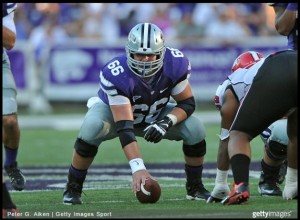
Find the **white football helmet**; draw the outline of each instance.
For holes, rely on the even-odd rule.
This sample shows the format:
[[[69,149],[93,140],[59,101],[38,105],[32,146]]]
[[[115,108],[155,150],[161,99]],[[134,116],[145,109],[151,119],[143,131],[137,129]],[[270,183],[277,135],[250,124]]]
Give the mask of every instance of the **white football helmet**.
[[[154,24],[150,23],[140,23],[131,29],[130,34],[129,32],[126,48],[127,59],[127,63],[130,69],[137,75],[144,78],[153,76],[160,70],[163,65],[163,61],[165,53],[166,48],[164,43],[164,39],[162,31]],[[133,54],[146,54],[157,55],[157,59],[154,61],[149,61],[145,62],[136,60],[134,59]]]
[[[248,69],[249,68],[259,61],[264,57],[263,54],[260,53],[255,51],[247,51],[238,56],[235,60],[232,66],[232,72],[233,72],[240,68],[244,68]]]

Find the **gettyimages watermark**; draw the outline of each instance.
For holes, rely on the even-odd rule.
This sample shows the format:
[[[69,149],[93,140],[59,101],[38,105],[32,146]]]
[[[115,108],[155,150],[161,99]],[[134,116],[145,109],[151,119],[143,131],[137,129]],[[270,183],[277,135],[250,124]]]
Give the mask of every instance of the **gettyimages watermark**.
[[[288,218],[292,216],[292,211],[259,211],[255,212],[252,212],[252,218]]]

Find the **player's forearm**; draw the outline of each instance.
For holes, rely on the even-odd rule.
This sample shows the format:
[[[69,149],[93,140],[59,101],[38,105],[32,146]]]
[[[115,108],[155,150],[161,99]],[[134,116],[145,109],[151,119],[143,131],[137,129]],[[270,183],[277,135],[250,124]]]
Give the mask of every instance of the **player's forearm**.
[[[123,149],[125,155],[128,160],[129,161],[136,158],[141,158],[141,154],[136,141],[134,141],[126,145]]]
[[[187,115],[185,111],[180,108],[175,107],[168,115],[174,115],[176,118],[176,123],[173,122],[173,125],[177,124],[181,122],[187,118]]]
[[[285,10],[281,15],[276,18],[275,26],[277,31],[282,35],[286,36],[290,33],[293,28],[295,24],[296,18],[296,11]]]
[[[3,27],[3,35],[2,33],[3,39],[3,47],[7,49],[7,50],[11,50],[14,46],[16,41],[16,34],[4,26]]]
[[[129,143],[123,149],[126,156],[128,160],[131,170],[132,174],[136,173],[137,171],[146,170],[143,159],[142,160],[141,154],[140,152],[136,141]],[[134,188],[133,190],[135,191]]]
[[[191,97],[183,99],[184,100],[178,101],[176,99],[177,104],[174,109],[170,112],[170,114],[176,116],[176,122],[178,123],[184,120],[194,113],[196,105],[195,101],[194,96],[191,96]],[[174,121],[173,124],[174,126]]]

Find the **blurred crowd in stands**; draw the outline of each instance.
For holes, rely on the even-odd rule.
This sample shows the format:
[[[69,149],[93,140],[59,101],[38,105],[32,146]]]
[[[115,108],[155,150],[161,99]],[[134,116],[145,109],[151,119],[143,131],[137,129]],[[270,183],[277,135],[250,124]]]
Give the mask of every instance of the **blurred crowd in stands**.
[[[136,24],[142,22],[152,22],[159,26],[165,34],[166,39],[172,39],[182,41],[198,40],[202,38],[220,38],[227,39],[251,36],[263,36],[278,35],[274,28],[274,13],[272,8],[265,3],[18,3],[18,8],[16,14],[15,20],[17,28],[18,39],[30,40],[34,45],[46,40],[55,43],[61,43],[73,38],[102,40],[107,43],[113,43],[118,41],[121,37],[126,37],[130,29]]]
[[[123,45],[131,28],[141,22],[150,22],[154,23],[161,28],[164,33],[166,40],[166,44],[175,43],[189,44],[200,43],[204,40],[211,40],[214,44],[217,40],[226,46],[241,40],[245,41],[246,37],[258,37],[279,36],[274,26],[275,15],[272,7],[265,3],[18,3],[18,7],[15,14],[15,21],[17,33],[17,42],[26,42],[34,51],[37,78],[42,82],[42,72],[39,68],[42,68],[43,54],[44,49],[51,45],[64,44],[78,40],[83,40],[87,42],[97,41],[106,45]],[[31,108],[47,111],[51,108],[47,105],[46,100],[43,108],[39,107],[43,102],[37,98],[38,107],[31,103]],[[42,94],[42,83],[38,83],[36,94]]]

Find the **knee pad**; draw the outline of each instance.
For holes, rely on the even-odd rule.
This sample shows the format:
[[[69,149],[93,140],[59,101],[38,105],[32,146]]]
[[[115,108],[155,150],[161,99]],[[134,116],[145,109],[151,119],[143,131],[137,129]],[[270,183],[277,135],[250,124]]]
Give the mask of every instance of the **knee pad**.
[[[274,123],[269,126],[270,132],[270,136],[268,137],[268,141],[270,140],[275,141],[281,144],[286,145],[288,144],[289,139],[287,133],[287,120],[285,119],[281,119],[274,122]]]
[[[86,142],[79,138],[78,137],[75,143],[74,147],[77,153],[81,156],[86,158],[87,157],[95,157],[97,153],[98,149],[98,147],[97,146],[86,143]]]
[[[192,157],[201,157],[205,155],[206,153],[206,143],[205,139],[200,142],[194,145],[189,145],[183,144],[183,151],[185,156]]]
[[[274,160],[277,161],[281,161],[287,158],[287,145],[284,145],[279,143],[271,140],[267,142],[265,146],[266,152],[268,156],[269,157]]]

